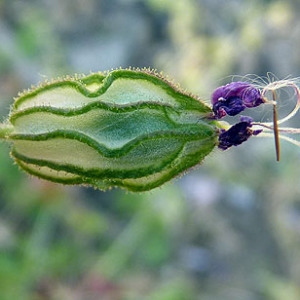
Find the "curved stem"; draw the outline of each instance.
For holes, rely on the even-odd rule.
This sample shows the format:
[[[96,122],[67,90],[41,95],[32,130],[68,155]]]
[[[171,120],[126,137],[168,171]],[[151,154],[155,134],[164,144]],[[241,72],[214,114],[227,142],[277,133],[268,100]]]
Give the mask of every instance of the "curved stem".
[[[284,135],[279,135],[280,138],[289,142],[299,147],[300,147],[300,142],[294,139]],[[264,132],[256,136],[256,138],[261,138],[268,137],[272,138],[273,137],[273,133],[264,133]]]
[[[281,88],[288,87],[290,87],[294,89],[297,100],[296,104],[293,110],[285,117],[279,120],[277,120],[277,124],[281,124],[287,121],[293,117],[294,117],[300,108],[300,92],[298,87],[293,81],[289,80],[281,80],[283,81],[279,81],[268,84],[263,90],[262,93],[263,96],[266,100],[265,96],[268,91],[272,91],[273,96],[275,91]],[[269,100],[266,101],[266,103],[270,103],[274,105],[274,98],[273,101]],[[263,124],[270,125],[274,122],[266,122]]]

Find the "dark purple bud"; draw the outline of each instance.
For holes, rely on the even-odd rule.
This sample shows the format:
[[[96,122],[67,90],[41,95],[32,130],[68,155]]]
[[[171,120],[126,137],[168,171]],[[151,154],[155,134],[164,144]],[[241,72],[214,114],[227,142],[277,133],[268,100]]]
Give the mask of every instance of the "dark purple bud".
[[[213,92],[212,96],[212,100],[213,110],[216,118],[219,119],[223,117],[227,114],[231,116],[236,115],[244,110],[244,109],[258,106],[265,102],[260,92],[256,87],[251,84],[244,82],[233,82],[223,86],[219,87]]]
[[[228,130],[227,131],[223,129],[220,134],[219,137],[219,143],[218,147],[223,150],[225,150],[231,147],[232,146],[237,146],[249,139],[252,135],[256,135],[260,133],[262,130],[253,130],[251,129],[252,125],[252,119],[249,117],[241,117],[241,122],[238,123],[234,125]]]

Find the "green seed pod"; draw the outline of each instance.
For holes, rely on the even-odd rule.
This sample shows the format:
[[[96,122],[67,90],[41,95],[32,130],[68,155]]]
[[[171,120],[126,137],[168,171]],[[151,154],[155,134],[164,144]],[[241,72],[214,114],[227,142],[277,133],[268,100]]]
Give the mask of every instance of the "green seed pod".
[[[11,154],[17,164],[30,174],[52,181],[67,184],[87,184],[103,190],[114,186],[118,186],[133,191],[146,191],[161,185],[187,169],[200,163],[213,149],[217,145],[218,131],[215,121],[210,120],[211,108],[196,98],[181,91],[161,76],[149,70],[116,70],[106,74],[95,74],[85,77],[67,78],[44,84],[20,95],[13,105],[8,122],[11,129],[6,136],[12,143]]]

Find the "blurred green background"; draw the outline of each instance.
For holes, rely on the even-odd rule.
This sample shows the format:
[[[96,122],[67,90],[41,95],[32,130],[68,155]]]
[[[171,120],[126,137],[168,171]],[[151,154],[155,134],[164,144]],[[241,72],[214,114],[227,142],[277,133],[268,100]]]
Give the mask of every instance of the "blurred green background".
[[[282,162],[276,163],[273,139],[254,138],[239,147],[223,152],[217,150],[206,159],[202,166],[152,192],[137,194],[116,190],[105,192],[79,187],[65,187],[29,177],[18,169],[9,156],[9,145],[0,143],[0,300],[74,300],[283,300],[300,300],[300,198],[299,169],[300,151],[294,146],[282,142]],[[120,66],[153,67],[167,74],[184,88],[208,100],[214,88],[231,80],[230,75],[258,74],[263,77],[270,71],[280,78],[300,76],[300,2],[296,0],[277,1],[271,0],[139,0],[0,0],[0,116],[4,121],[18,92],[43,80],[68,74],[106,70]],[[296,119],[295,123],[300,128],[300,121]]]

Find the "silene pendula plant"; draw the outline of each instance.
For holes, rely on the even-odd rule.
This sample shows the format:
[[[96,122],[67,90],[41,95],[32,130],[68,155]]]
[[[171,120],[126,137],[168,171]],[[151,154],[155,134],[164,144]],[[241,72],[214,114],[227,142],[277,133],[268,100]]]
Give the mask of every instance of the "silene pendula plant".
[[[64,78],[44,83],[20,94],[15,100],[8,118],[0,127],[0,137],[11,143],[11,155],[17,164],[28,173],[50,181],[66,184],[79,184],[88,185],[104,190],[116,186],[132,191],[147,191],[159,186],[194,166],[199,164],[216,148],[223,150],[239,145],[253,136],[265,136],[274,135],[277,155],[279,161],[279,137],[283,133],[299,133],[299,129],[287,128],[279,128],[278,124],[283,123],[295,115],[299,108],[300,98],[299,88],[293,80],[274,81],[263,86],[247,82],[232,82],[215,90],[212,94],[211,107],[195,96],[183,91],[160,74],[150,69],[118,69],[110,72]],[[240,121],[233,125],[220,121],[224,117],[238,115],[247,108],[253,108],[265,104],[273,106],[273,122],[269,123],[254,122],[252,118],[245,116],[240,116]],[[287,87],[293,89],[297,102],[293,111],[285,118],[277,121],[276,98],[276,90]],[[287,136],[282,137],[295,144],[299,142]]]

